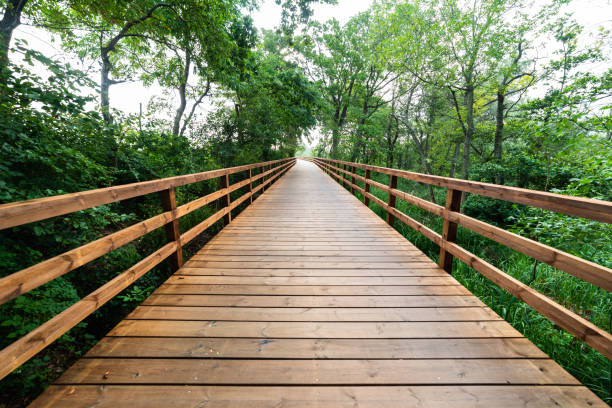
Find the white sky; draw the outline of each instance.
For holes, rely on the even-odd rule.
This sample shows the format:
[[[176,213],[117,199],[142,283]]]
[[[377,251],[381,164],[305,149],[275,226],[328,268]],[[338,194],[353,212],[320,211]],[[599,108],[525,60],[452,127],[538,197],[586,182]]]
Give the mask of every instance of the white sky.
[[[158,86],[144,87],[140,82],[130,82],[111,86],[110,92],[111,106],[127,113],[138,113],[140,102],[145,107],[153,96],[161,94],[161,90]],[[585,27],[585,31],[592,32],[601,26],[612,28],[612,0],[574,0],[566,9],[574,14],[574,18]],[[313,20],[324,22],[334,17],[342,24],[346,22],[353,16],[368,9],[374,1],[370,0],[338,0],[338,5],[317,4],[313,6],[314,12]],[[62,51],[59,42],[53,42],[49,33],[29,26],[22,25],[15,30],[15,38],[26,39],[31,47],[38,50],[51,57],[60,57],[72,62],[76,60]],[[262,0],[259,9],[252,14],[255,26],[261,29],[274,29],[279,22],[281,14],[281,7],[276,4],[274,0]],[[79,66],[78,61],[72,65]],[[98,81],[97,74],[93,79]]]

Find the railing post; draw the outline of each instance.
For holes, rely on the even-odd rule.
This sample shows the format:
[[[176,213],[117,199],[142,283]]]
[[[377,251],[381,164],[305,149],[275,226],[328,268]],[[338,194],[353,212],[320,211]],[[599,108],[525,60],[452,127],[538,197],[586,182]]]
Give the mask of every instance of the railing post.
[[[398,188],[397,187],[397,176],[393,175],[389,175],[389,188],[394,189]],[[388,195],[388,206],[392,208],[395,208],[396,204],[396,196],[389,192]],[[395,219],[395,218],[388,210],[387,213],[387,223],[392,227],[393,227]]]
[[[343,187],[347,188],[346,177],[346,173],[342,173],[343,181]],[[343,164],[343,170],[346,171],[347,169],[347,165],[345,164]]]
[[[265,172],[271,170],[271,164],[266,165],[268,166],[263,166],[262,171]],[[262,177],[263,182],[267,181],[270,177],[270,175],[269,175]],[[262,193],[267,189],[269,188],[269,185],[265,185],[262,189]]]
[[[370,184],[367,183],[367,180],[369,180],[371,176],[370,171],[371,170],[367,169],[365,171],[365,182],[364,187],[365,193],[368,193],[370,192]],[[370,200],[367,194],[364,194],[364,203],[366,207],[369,207]]]
[[[265,189],[265,185],[264,187],[263,185],[265,181],[266,176],[262,176],[260,180],[261,180],[260,182],[262,185],[262,187],[260,191],[260,196],[262,195]],[[259,174],[261,174],[265,173],[265,167],[267,166],[262,166],[260,167],[259,168]]]
[[[250,203],[251,205],[253,201],[252,182],[252,169],[249,169],[248,172],[249,182],[248,186],[248,190],[250,194]]]
[[[179,220],[175,219],[164,226],[166,237],[169,243],[173,241],[177,243],[177,250],[169,258],[172,270],[174,272],[181,268],[183,264],[183,258],[182,249],[180,241],[180,235]],[[177,207],[175,188],[170,188],[166,190],[160,191],[161,204],[164,211],[175,211]]]
[[[351,169],[351,182],[354,186],[355,184],[355,178],[354,174],[356,173],[356,169],[355,166],[352,166]],[[355,194],[355,189],[352,185],[351,187],[351,193],[354,194]]]
[[[227,194],[220,198],[221,202],[221,208],[228,207],[230,206],[231,200],[230,193],[228,192]],[[220,189],[227,188],[229,187],[229,175],[226,174],[225,176],[221,176],[220,179]],[[223,217],[225,226],[229,224],[231,221],[231,211],[227,211],[229,212]]]
[[[445,209],[451,211],[459,211],[461,202],[462,192],[458,190],[448,188],[447,191]],[[442,235],[442,239],[449,242],[455,242],[457,234],[457,224],[448,220],[448,219],[444,217]],[[440,246],[439,266],[447,272],[452,274],[453,256]]]

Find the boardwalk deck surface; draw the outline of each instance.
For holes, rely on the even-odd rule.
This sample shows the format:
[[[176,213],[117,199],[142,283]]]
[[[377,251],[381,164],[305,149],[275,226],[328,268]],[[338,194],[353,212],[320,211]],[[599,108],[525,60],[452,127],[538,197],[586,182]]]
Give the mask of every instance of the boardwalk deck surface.
[[[76,407],[329,407],[590,407],[607,406],[598,398],[349,193],[311,163],[301,161],[231,223],[34,402],[33,406]]]

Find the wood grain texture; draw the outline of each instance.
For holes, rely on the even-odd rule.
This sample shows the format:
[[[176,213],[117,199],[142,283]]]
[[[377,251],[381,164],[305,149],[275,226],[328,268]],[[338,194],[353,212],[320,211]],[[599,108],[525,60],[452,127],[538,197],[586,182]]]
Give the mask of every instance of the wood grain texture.
[[[586,388],[573,386],[466,386],[342,386],[335,387],[315,386],[183,386],[127,386],[107,385],[103,387],[96,385],[53,385],[31,407],[66,407],[71,408],[88,407],[109,408],[165,408],[173,406],[188,407],[224,408],[231,407],[254,408],[309,408],[313,407],[328,408],[412,408],[422,406],[430,408],[520,408],[581,407],[604,408],[608,406]]]
[[[219,284],[215,285],[207,284],[163,284],[154,294],[195,295],[209,294],[214,295],[271,295],[302,296],[306,295],[327,296],[350,296],[354,295],[365,296],[387,296],[392,295],[417,296],[462,295],[470,295],[469,291],[461,285],[436,285],[432,286],[418,285],[375,285],[371,286],[357,285],[277,285]],[[242,278],[240,275],[231,278]],[[352,277],[348,278],[357,279]]]
[[[476,321],[466,322],[462,321],[442,322],[298,322],[217,321],[137,320],[124,320],[109,333],[110,336],[169,337],[208,337],[307,338],[467,338],[498,337],[517,337],[521,334],[504,321]]]
[[[603,406],[601,401],[449,275],[334,181],[350,170],[336,168],[327,175],[311,163],[300,161],[249,206],[180,269],[34,402],[35,407],[121,406],[258,407],[547,407],[552,405],[564,407]],[[343,177],[347,188],[360,191],[355,182],[365,177]],[[271,181],[278,173],[263,171],[259,180]],[[253,193],[264,190],[262,183],[252,186]],[[400,221],[402,215],[382,201]],[[225,215],[222,210],[213,216],[216,221]],[[377,199],[370,194],[366,198],[375,204]],[[181,239],[195,237],[189,231]]]
[[[232,338],[175,338],[171,339],[163,338],[106,337],[95,346],[86,356],[91,357],[207,358],[252,358],[301,359],[397,359],[508,358],[546,358],[546,355],[525,338],[444,339],[290,339],[268,338],[264,339]]]
[[[396,296],[392,295],[378,296],[357,295],[345,296],[303,296],[290,296],[278,295],[274,296],[262,295],[251,296],[247,295],[162,295],[154,294],[144,301],[143,304],[150,305],[205,306],[276,307],[402,307],[452,307],[483,306],[483,302],[473,296],[454,296],[450,295],[440,296]]]
[[[486,307],[445,308],[268,308],[246,307],[237,308],[227,307],[185,307],[163,306],[139,306],[126,318],[137,320],[175,320],[198,321],[216,320],[237,321],[290,321],[313,322],[331,321],[336,322],[354,322],[367,321],[372,322],[447,321],[472,321],[501,320],[501,318],[490,309]]]
[[[309,360],[251,360],[171,359],[89,358],[77,361],[73,367],[58,379],[57,384],[183,384],[250,385],[254,384],[269,385],[279,384],[304,385],[384,385],[389,384],[410,385],[481,384],[579,385],[577,381],[555,363],[546,359],[494,359],[378,360],[331,360],[327,359]]]

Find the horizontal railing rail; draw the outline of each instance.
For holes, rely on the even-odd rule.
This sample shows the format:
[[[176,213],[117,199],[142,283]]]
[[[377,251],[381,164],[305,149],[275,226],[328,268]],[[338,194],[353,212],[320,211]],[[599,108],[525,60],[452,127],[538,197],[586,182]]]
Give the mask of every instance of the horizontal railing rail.
[[[510,293],[523,301],[586,344],[592,347],[610,359],[612,355],[612,335],[585,319],[458,245],[456,241],[457,226],[462,226],[472,231],[606,290],[612,291],[612,269],[586,260],[463,214],[459,210],[462,192],[466,192],[501,200],[540,208],[612,224],[612,202],[557,194],[506,186],[442,177],[331,159],[313,158],[313,162],[352,192],[360,192],[367,206],[371,201],[387,212],[387,222],[393,226],[395,218],[400,220],[432,241],[440,247],[439,265],[448,272],[452,273],[452,260],[456,257]],[[397,178],[447,188],[447,195],[445,207],[412,195],[397,189]],[[395,208],[397,198],[443,218],[442,235],[436,232]],[[371,172],[389,175],[389,186],[371,179]],[[389,199],[385,202],[370,192],[370,186],[387,193]],[[356,168],[365,170],[363,176],[357,173]],[[356,183],[356,179],[364,183],[363,188]]]
[[[166,259],[170,259],[173,270],[182,267],[182,247],[215,223],[223,218],[226,226],[231,220],[232,210],[247,201],[252,202],[255,194],[261,193],[295,164],[296,158],[284,159],[156,180],[0,205],[0,229],[5,229],[101,205],[159,192],[164,212],[74,249],[9,275],[0,279],[0,305],[5,303],[102,256],[131,242],[161,227],[165,227],[168,243],[149,255],[133,266],[112,279],[104,285],[0,351],[0,380],[57,339],[138,279]],[[220,189],[214,192],[177,207],[174,188],[216,178],[220,178]],[[180,218],[216,200],[221,200],[223,205],[219,210],[187,231],[180,233],[178,222]],[[229,175],[247,171],[247,178],[229,186]],[[231,193],[245,187],[249,190],[232,202]],[[253,175],[253,169],[260,169],[258,174]],[[252,185],[258,181],[257,187]]]

